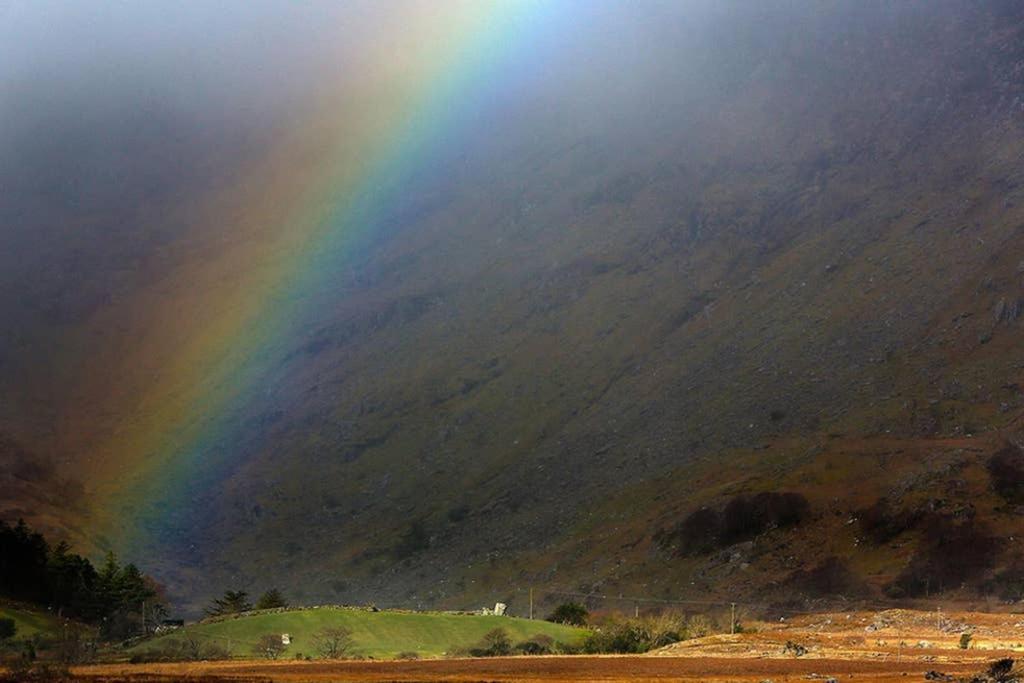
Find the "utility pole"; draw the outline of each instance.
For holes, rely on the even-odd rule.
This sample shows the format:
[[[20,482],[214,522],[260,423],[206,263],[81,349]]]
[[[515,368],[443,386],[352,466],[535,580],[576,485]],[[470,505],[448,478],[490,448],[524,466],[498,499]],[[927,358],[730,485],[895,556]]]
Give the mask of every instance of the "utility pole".
[[[145,617],[146,605],[145,601],[142,601],[141,613],[142,627],[142,632],[145,636],[147,632],[146,629],[146,619]]]
[[[529,619],[533,621],[534,615],[534,593],[532,585],[529,590]]]
[[[736,603],[732,601],[731,606],[731,628],[730,633],[735,635],[736,621],[735,613],[736,607]]]
[[[635,602],[635,618],[638,618],[639,616],[639,603],[637,602]]]

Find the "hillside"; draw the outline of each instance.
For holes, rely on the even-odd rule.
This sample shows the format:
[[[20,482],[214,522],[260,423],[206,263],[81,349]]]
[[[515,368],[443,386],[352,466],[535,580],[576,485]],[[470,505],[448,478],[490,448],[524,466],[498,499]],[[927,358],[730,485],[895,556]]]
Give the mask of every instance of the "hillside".
[[[0,604],[0,619],[13,619],[16,627],[15,639],[23,639],[38,636],[45,640],[59,638],[62,630],[62,620],[50,614],[13,605]]]
[[[211,124],[168,151],[146,137],[158,176],[134,193],[153,215],[112,218],[151,227],[97,240],[125,195],[83,202],[11,209],[76,233],[76,244],[26,247],[51,269],[4,270],[0,302],[18,324],[0,343],[0,515],[19,515],[97,549],[114,546],[165,580],[174,596],[194,609],[226,587],[282,587],[293,600],[469,607],[501,599],[522,615],[527,587],[662,597],[889,600],[944,595],[1000,599],[1023,577],[1016,475],[1024,482],[1024,461],[1010,448],[1008,485],[993,480],[989,459],[1019,438],[1024,400],[1024,12],[1012,3],[826,2],[812,13],[788,3],[726,3],[693,19],[658,2],[640,16],[587,16],[541,68],[490,97],[499,113],[466,118],[445,148],[415,173],[341,265],[299,295],[254,287],[291,254],[280,225],[250,227],[251,216],[278,216],[277,186],[299,195],[318,175],[320,140],[349,130],[314,128],[282,161],[270,154],[255,177],[227,171],[251,160],[284,124],[259,122],[237,141]],[[703,506],[724,517],[730,500],[765,492],[800,494],[807,509],[740,530],[695,526],[710,545],[692,550],[684,521]],[[305,307],[262,347],[244,345],[259,334],[221,334],[254,288],[275,307],[300,299]],[[906,571],[953,551],[934,536],[949,536],[985,559],[910,577]],[[236,352],[259,368],[237,393],[219,363]],[[238,339],[219,357],[192,350],[206,336]],[[137,158],[117,154],[118,171],[135,178]],[[28,177],[22,197],[40,198]],[[182,237],[175,221],[200,227]]]
[[[247,615],[224,620],[189,625],[181,630],[143,642],[130,650],[130,654],[144,656],[167,647],[169,643],[190,639],[202,644],[215,644],[234,657],[254,658],[253,649],[263,635],[289,633],[291,643],[281,657],[292,660],[298,652],[317,659],[315,635],[324,628],[344,627],[352,630],[351,655],[376,658],[392,658],[401,653],[415,652],[422,657],[436,657],[456,649],[475,647],[487,632],[499,628],[504,629],[515,644],[538,635],[545,635],[560,643],[577,646],[586,634],[585,630],[547,622],[504,617],[429,613],[398,612],[323,607],[319,608]]]

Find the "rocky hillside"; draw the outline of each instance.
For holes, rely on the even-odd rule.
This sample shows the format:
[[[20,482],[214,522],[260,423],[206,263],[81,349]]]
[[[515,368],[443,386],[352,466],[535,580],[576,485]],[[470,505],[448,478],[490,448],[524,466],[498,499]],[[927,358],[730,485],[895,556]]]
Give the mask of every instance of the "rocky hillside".
[[[179,594],[199,599],[220,584],[279,585],[297,599],[458,605],[495,596],[516,600],[529,584],[668,596],[769,593],[779,600],[843,596],[891,599],[950,592],[1003,594],[1020,572],[1018,486],[1024,485],[1024,458],[1016,449],[1024,395],[1024,16],[1013,2],[826,3],[813,13],[782,3],[711,11],[698,26],[663,24],[656,40],[633,48],[660,66],[637,77],[582,48],[565,56],[557,82],[540,85],[529,102],[511,102],[496,134],[478,133],[442,179],[426,179],[323,300],[317,320],[288,350],[270,408],[236,416],[251,425],[242,460],[215,486],[195,491],[181,522],[153,544],[151,561]],[[0,450],[62,448],[44,435],[51,418],[15,399],[21,381],[40,385],[42,372],[4,369],[8,431]],[[5,499],[33,487],[35,473],[4,469],[5,507],[61,522],[61,506]],[[978,559],[946,567],[950,542],[977,550]],[[644,36],[661,22],[654,15],[623,29]],[[40,322],[49,335],[70,321]],[[133,287],[154,286],[132,270]]]

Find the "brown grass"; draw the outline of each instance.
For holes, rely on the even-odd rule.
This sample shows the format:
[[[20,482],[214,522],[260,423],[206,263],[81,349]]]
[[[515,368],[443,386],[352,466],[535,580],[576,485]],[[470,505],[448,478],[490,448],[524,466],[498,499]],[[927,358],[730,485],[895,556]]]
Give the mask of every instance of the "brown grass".
[[[287,662],[243,661],[135,665],[113,664],[78,667],[74,673],[86,681],[270,681],[286,683],[302,681],[451,681],[467,683],[481,681],[716,681],[807,680],[813,675],[887,683],[919,679],[930,669],[963,676],[982,671],[990,661],[1024,651],[1024,622],[1019,615],[889,610],[882,612],[820,614],[774,624],[756,624],[756,631],[733,635],[718,635],[680,643],[644,656],[568,656],[398,661]],[[784,650],[787,640],[805,646],[807,654],[798,658]],[[961,632],[974,633],[971,649],[963,650],[958,647]]]

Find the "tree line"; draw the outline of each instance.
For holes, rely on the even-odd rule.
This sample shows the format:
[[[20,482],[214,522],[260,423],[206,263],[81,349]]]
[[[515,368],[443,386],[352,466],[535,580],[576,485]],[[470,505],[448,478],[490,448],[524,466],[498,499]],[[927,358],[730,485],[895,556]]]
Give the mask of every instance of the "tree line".
[[[113,552],[107,554],[103,563],[97,568],[86,558],[73,552],[69,544],[63,541],[52,547],[41,533],[34,531],[21,519],[14,526],[0,520],[0,596],[48,609],[61,616],[99,626],[102,638],[124,638],[151,630],[166,614],[161,587],[134,564],[121,564]]]

